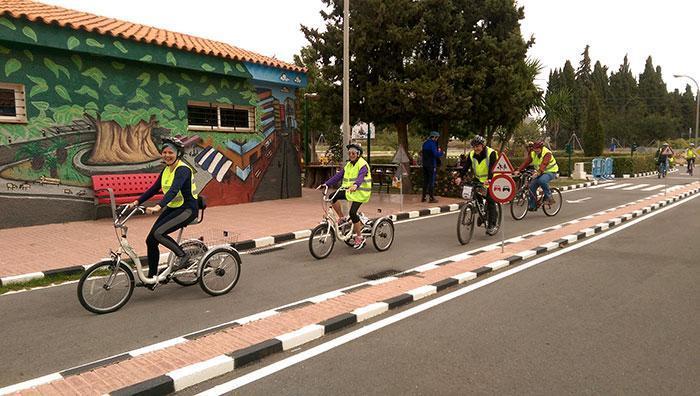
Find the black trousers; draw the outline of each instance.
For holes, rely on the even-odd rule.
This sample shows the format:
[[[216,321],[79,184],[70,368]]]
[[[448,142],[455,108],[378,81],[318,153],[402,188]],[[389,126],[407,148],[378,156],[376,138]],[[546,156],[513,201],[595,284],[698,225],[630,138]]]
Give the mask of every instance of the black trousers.
[[[425,198],[428,194],[431,198],[434,197],[434,190],[436,174],[436,167],[427,167],[423,166],[423,188],[422,197]]]
[[[190,207],[184,207],[172,208],[167,207],[158,218],[152,227],[146,239],[149,270],[149,278],[157,275],[158,264],[160,255],[159,244],[161,244],[175,253],[179,257],[183,257],[185,253],[178,243],[168,235],[173,232],[190,224],[197,216],[197,210]]]
[[[357,213],[362,203],[354,201],[350,201],[351,205],[349,213],[350,220],[354,223],[360,222],[360,218]],[[347,200],[346,195],[346,191],[344,190],[338,192],[333,199],[332,202],[335,203],[339,200]]]

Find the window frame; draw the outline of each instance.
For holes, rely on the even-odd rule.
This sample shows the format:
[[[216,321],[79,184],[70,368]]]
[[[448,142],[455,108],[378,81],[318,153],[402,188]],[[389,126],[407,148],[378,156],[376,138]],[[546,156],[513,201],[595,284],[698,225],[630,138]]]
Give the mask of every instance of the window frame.
[[[0,89],[14,90],[15,100],[15,116],[6,116],[0,115],[0,123],[19,123],[26,124],[27,122],[26,103],[25,88],[23,84],[0,82]]]
[[[255,112],[256,110],[255,106],[237,105],[223,103],[213,102],[189,101],[187,102],[188,112],[188,130],[195,131],[235,132],[239,132],[250,133],[255,132],[255,122],[256,116]],[[193,125],[189,125],[189,106],[204,107],[216,107],[217,122],[217,126]],[[221,108],[237,110],[246,110],[248,113],[249,128],[227,127],[221,127]]]

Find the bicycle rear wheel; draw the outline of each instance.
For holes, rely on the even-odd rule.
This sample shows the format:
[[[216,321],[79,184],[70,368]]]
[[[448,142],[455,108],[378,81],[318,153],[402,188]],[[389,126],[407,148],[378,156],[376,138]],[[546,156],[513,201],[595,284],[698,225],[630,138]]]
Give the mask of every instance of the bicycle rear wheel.
[[[372,238],[375,249],[379,251],[385,251],[389,249],[393,242],[394,238],[394,226],[392,221],[386,218],[383,218],[378,222],[374,228],[374,232]]]
[[[463,245],[467,244],[471,239],[473,235],[474,230],[475,222],[474,222],[475,210],[474,206],[470,203],[464,205],[460,211],[458,216],[457,227],[457,234],[459,242]]]
[[[524,218],[527,214],[528,210],[528,201],[529,189],[524,189],[519,191],[514,198],[510,203],[510,213],[514,220],[520,220]]]
[[[562,194],[558,188],[553,188],[549,191],[551,191],[551,197],[556,201],[552,204],[548,204],[543,201],[542,208],[544,212],[547,216],[555,216],[560,210],[563,204]]]
[[[173,280],[178,284],[182,286],[191,286],[197,283],[198,279],[198,265],[200,260],[208,249],[205,243],[196,239],[184,241],[181,245],[182,248],[188,257],[188,267],[177,271],[173,276]]]
[[[133,273],[129,267],[123,263],[119,263],[114,260],[103,260],[90,267],[80,278],[77,291],[79,301],[84,308],[89,311],[98,314],[104,314],[113,312],[121,308],[130,298],[133,292],[135,286]]]
[[[241,270],[241,260],[239,254],[233,248],[227,247],[218,247],[207,252],[202,259],[199,275],[199,281],[201,289],[210,295],[216,296],[228,293],[237,283],[239,279]]]
[[[321,223],[313,229],[309,238],[309,250],[313,257],[317,259],[323,259],[329,256],[335,243],[335,233],[333,227],[332,227],[326,223]]]

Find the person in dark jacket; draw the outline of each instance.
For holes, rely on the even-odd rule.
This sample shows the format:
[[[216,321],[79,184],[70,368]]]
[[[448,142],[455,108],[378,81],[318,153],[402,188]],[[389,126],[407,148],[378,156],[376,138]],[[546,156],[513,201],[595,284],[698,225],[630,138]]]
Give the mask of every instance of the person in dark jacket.
[[[426,195],[430,196],[429,202],[433,203],[438,201],[434,196],[435,179],[436,175],[436,169],[438,165],[439,158],[444,154],[438,144],[438,139],[440,135],[438,131],[432,131],[422,147],[422,155],[423,177],[424,175],[423,183],[422,202],[426,202]]]

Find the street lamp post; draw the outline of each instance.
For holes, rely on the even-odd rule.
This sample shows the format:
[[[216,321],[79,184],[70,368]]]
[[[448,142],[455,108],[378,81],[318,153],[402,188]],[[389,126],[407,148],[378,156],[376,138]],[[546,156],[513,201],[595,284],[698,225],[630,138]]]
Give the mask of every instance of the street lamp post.
[[[348,146],[350,139],[349,88],[349,64],[350,60],[349,51],[349,4],[350,0],[344,0],[344,9],[343,20],[344,24],[343,31],[343,124],[342,128],[343,138],[343,145],[342,150],[343,156],[343,164],[348,160],[347,144]]]
[[[304,137],[303,141],[304,147],[304,164],[308,165],[310,161],[309,139],[308,114],[308,102],[310,99],[314,99],[318,97],[318,93],[304,93]]]
[[[693,78],[689,76],[685,75],[676,75],[672,75],[676,78],[687,78],[694,82],[696,86],[696,111],[695,134],[695,138],[696,144],[698,139],[698,131],[700,123],[700,86],[697,81]]]

